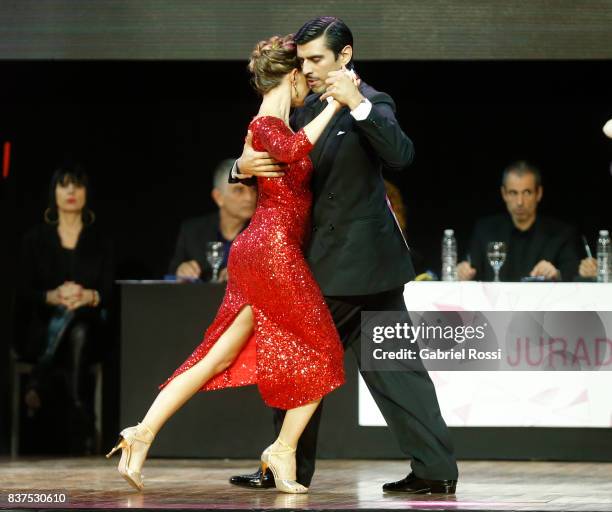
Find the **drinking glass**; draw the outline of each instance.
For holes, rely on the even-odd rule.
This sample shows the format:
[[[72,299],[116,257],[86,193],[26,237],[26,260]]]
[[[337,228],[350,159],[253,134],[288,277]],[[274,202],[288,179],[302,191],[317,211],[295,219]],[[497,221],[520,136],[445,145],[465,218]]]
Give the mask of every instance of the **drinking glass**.
[[[489,262],[493,269],[494,273],[494,282],[500,282],[499,276],[500,270],[504,263],[507,255],[506,244],[503,242],[497,241],[493,241],[488,244],[487,249],[487,255]]]
[[[215,282],[218,280],[218,276],[221,264],[222,264],[224,256],[224,246],[223,242],[208,242],[207,245],[206,255],[207,259],[213,270],[212,277],[211,281]]]

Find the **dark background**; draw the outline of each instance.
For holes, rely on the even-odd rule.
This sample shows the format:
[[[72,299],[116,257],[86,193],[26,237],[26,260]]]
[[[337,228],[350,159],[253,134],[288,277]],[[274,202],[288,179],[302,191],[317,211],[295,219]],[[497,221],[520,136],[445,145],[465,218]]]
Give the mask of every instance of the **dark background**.
[[[0,143],[12,142],[10,177],[0,181],[0,210],[1,218],[0,375],[6,375],[6,348],[11,336],[11,306],[16,275],[18,243],[24,231],[41,220],[47,201],[49,179],[55,165],[68,158],[82,161],[92,177],[91,206],[116,245],[118,278],[159,278],[165,273],[181,219],[214,209],[210,195],[212,171],[219,160],[240,154],[246,126],[257,110],[258,99],[249,86],[244,61],[0,61]],[[417,270],[439,269],[439,243],[444,228],[455,228],[462,255],[475,219],[504,209],[499,194],[500,170],[516,158],[533,160],[543,170],[545,192],[540,212],[573,222],[588,238],[594,251],[597,229],[612,227],[611,175],[612,143],[600,130],[612,114],[609,93],[612,89],[612,61],[357,61],[357,70],[366,82],[394,96],[401,125],[415,143],[416,160],[407,170],[387,177],[399,185],[407,205],[408,242],[424,259]],[[7,393],[2,393],[0,450],[7,451]]]
[[[41,219],[48,195],[47,183],[54,166],[67,158],[83,161],[93,180],[91,203],[100,224],[110,228],[119,252],[119,277],[160,277],[165,271],[180,220],[214,208],[210,195],[212,169],[219,160],[240,154],[246,126],[258,109],[258,99],[251,89],[243,62],[62,62],[0,62],[1,94],[0,142],[12,141],[11,176],[2,185],[3,201],[14,201],[14,209],[8,212],[16,236]],[[406,171],[386,176],[400,186],[407,206],[409,243],[426,258],[422,267],[439,269],[439,239],[445,227],[455,228],[462,252],[475,218],[504,209],[499,193],[501,168],[515,159],[531,160],[543,170],[545,191],[540,211],[575,223],[593,244],[597,229],[610,227],[610,211],[612,143],[600,131],[612,112],[608,91],[612,90],[612,61],[539,62],[358,62],[357,68],[364,80],[395,97],[400,125],[415,143],[416,161]]]

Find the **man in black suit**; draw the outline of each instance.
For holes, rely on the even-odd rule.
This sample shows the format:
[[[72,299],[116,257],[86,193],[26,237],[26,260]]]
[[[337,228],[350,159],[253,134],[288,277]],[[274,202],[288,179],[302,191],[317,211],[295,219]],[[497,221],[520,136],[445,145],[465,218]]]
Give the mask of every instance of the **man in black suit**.
[[[214,173],[212,190],[211,195],[218,207],[217,211],[203,216],[186,220],[181,225],[173,257],[169,266],[169,273],[181,278],[210,280],[212,276],[212,268],[206,257],[207,242],[216,241],[224,242],[224,258],[219,275],[219,281],[227,281],[227,274],[226,269],[229,250],[234,239],[247,225],[255,209],[256,197],[256,192],[254,188],[239,183],[229,184],[226,178],[235,160],[226,159],[219,163]]]
[[[311,187],[313,191],[312,233],[306,256],[315,277],[322,290],[345,348],[351,348],[361,369],[361,311],[401,311],[407,316],[403,296],[404,284],[415,277],[409,251],[386,200],[382,169],[401,171],[413,160],[413,144],[401,129],[395,117],[395,106],[391,97],[363,83],[358,86],[343,68],[352,69],[352,33],[341,20],[331,17],[321,17],[306,23],[295,36],[303,71],[313,92],[291,118],[292,127],[297,130],[310,122],[323,109],[326,96],[332,95],[345,106],[329,124],[310,154],[314,169]],[[427,371],[361,371],[362,376],[405,455],[412,459],[412,473],[402,480],[384,485],[383,490],[391,492],[425,493],[430,492],[455,493],[457,468],[449,432],[440,412],[435,390]],[[265,153],[253,152],[248,141],[229,178],[274,177],[282,174],[282,167]],[[314,472],[317,434],[321,412],[320,407],[300,439],[297,451],[297,476],[300,483],[308,487]],[[273,486],[273,475],[257,473],[232,477],[231,484],[260,488]],[[285,411],[276,410],[275,423],[278,432]]]
[[[507,249],[506,259],[500,271],[500,281],[518,281],[526,277],[539,277],[552,280],[573,281],[578,272],[579,262],[576,232],[571,226],[554,219],[537,215],[537,208],[543,196],[543,190],[540,171],[534,166],[521,160],[508,166],[504,171],[502,177],[501,194],[507,209],[507,213],[484,218],[478,221],[475,226],[470,245],[470,262],[464,261],[457,266],[458,279],[462,280],[477,279],[483,281],[492,281],[495,276],[487,258],[487,244],[495,240],[505,242]]]

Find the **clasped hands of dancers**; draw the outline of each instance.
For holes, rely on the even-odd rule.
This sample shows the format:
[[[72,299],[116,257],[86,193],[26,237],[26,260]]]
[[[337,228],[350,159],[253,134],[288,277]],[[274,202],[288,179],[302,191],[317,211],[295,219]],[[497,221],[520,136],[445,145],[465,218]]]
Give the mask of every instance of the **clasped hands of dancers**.
[[[333,118],[336,123],[342,108],[354,115],[358,106],[369,103],[360,92],[360,81],[345,68],[352,60],[352,34],[338,18],[324,17],[309,21],[295,36],[273,37],[257,44],[251,55],[249,66],[253,86],[262,97],[258,114],[249,125],[247,140],[238,171],[231,176],[240,179],[256,176],[258,192],[257,207],[249,225],[233,242],[228,259],[228,281],[222,304],[200,343],[186,361],[160,386],[161,390],[140,423],[122,430],[117,444],[105,457],[122,450],[118,471],[137,491],[144,488],[141,470],[151,443],[165,422],[197,392],[256,383],[266,405],[286,412],[277,439],[261,454],[261,467],[257,474],[231,478],[232,483],[254,488],[274,486],[284,493],[306,493],[309,487],[299,483],[296,474],[296,450],[299,440],[324,396],[344,383],[343,344],[328,305],[303,253],[305,242],[310,235],[313,194],[310,187],[313,165],[308,155]],[[429,480],[410,474],[405,479],[384,486],[387,491],[454,493],[456,479]],[[373,146],[388,144],[390,155],[393,144],[411,148],[411,143],[396,124],[384,121],[372,127],[387,131],[372,135]],[[300,123],[303,127],[294,133],[288,125],[291,107],[303,107],[311,89],[318,97],[309,99],[310,115]],[[419,420],[417,437],[425,448],[413,458],[425,467],[424,459],[441,436],[428,443],[422,432],[423,421]],[[427,376],[426,393],[433,393],[434,408],[431,414],[418,406],[429,417],[441,422],[433,388]],[[394,392],[382,382],[382,389],[374,392],[393,408],[398,401],[384,396]],[[404,424],[414,416],[399,402]],[[380,170],[377,166],[373,175],[375,187],[382,186]],[[318,64],[328,53],[330,61],[327,70]],[[457,470],[436,461],[436,470]],[[340,37],[349,37],[348,44],[337,46]],[[383,113],[392,116],[392,112],[384,104]],[[388,422],[397,421],[383,411]],[[309,484],[312,473],[301,480]],[[440,445],[451,446],[445,437]],[[370,266],[382,263],[369,261]]]

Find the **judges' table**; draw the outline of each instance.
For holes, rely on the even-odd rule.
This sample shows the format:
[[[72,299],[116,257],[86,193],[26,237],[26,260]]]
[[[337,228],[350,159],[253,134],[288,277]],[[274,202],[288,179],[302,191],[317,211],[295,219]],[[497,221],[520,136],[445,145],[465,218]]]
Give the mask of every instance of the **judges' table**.
[[[431,372],[437,388],[444,416],[452,429],[458,456],[462,458],[550,458],[574,460],[612,460],[612,431],[610,427],[612,372]],[[185,284],[123,281],[121,285],[121,325],[120,424],[125,427],[140,421],[157,393],[157,388],[187,357],[200,342],[223,297],[224,286],[216,284]],[[273,439],[272,412],[264,406],[255,386],[244,387],[196,394],[163,428],[151,450],[152,456],[254,458]],[[612,285],[591,283],[455,283],[413,282],[406,285],[405,298],[409,310],[418,311],[456,308],[470,310],[612,310]],[[345,357],[347,383],[325,398],[319,440],[319,456],[323,458],[402,458],[401,454],[365,388],[361,389],[353,355]]]

